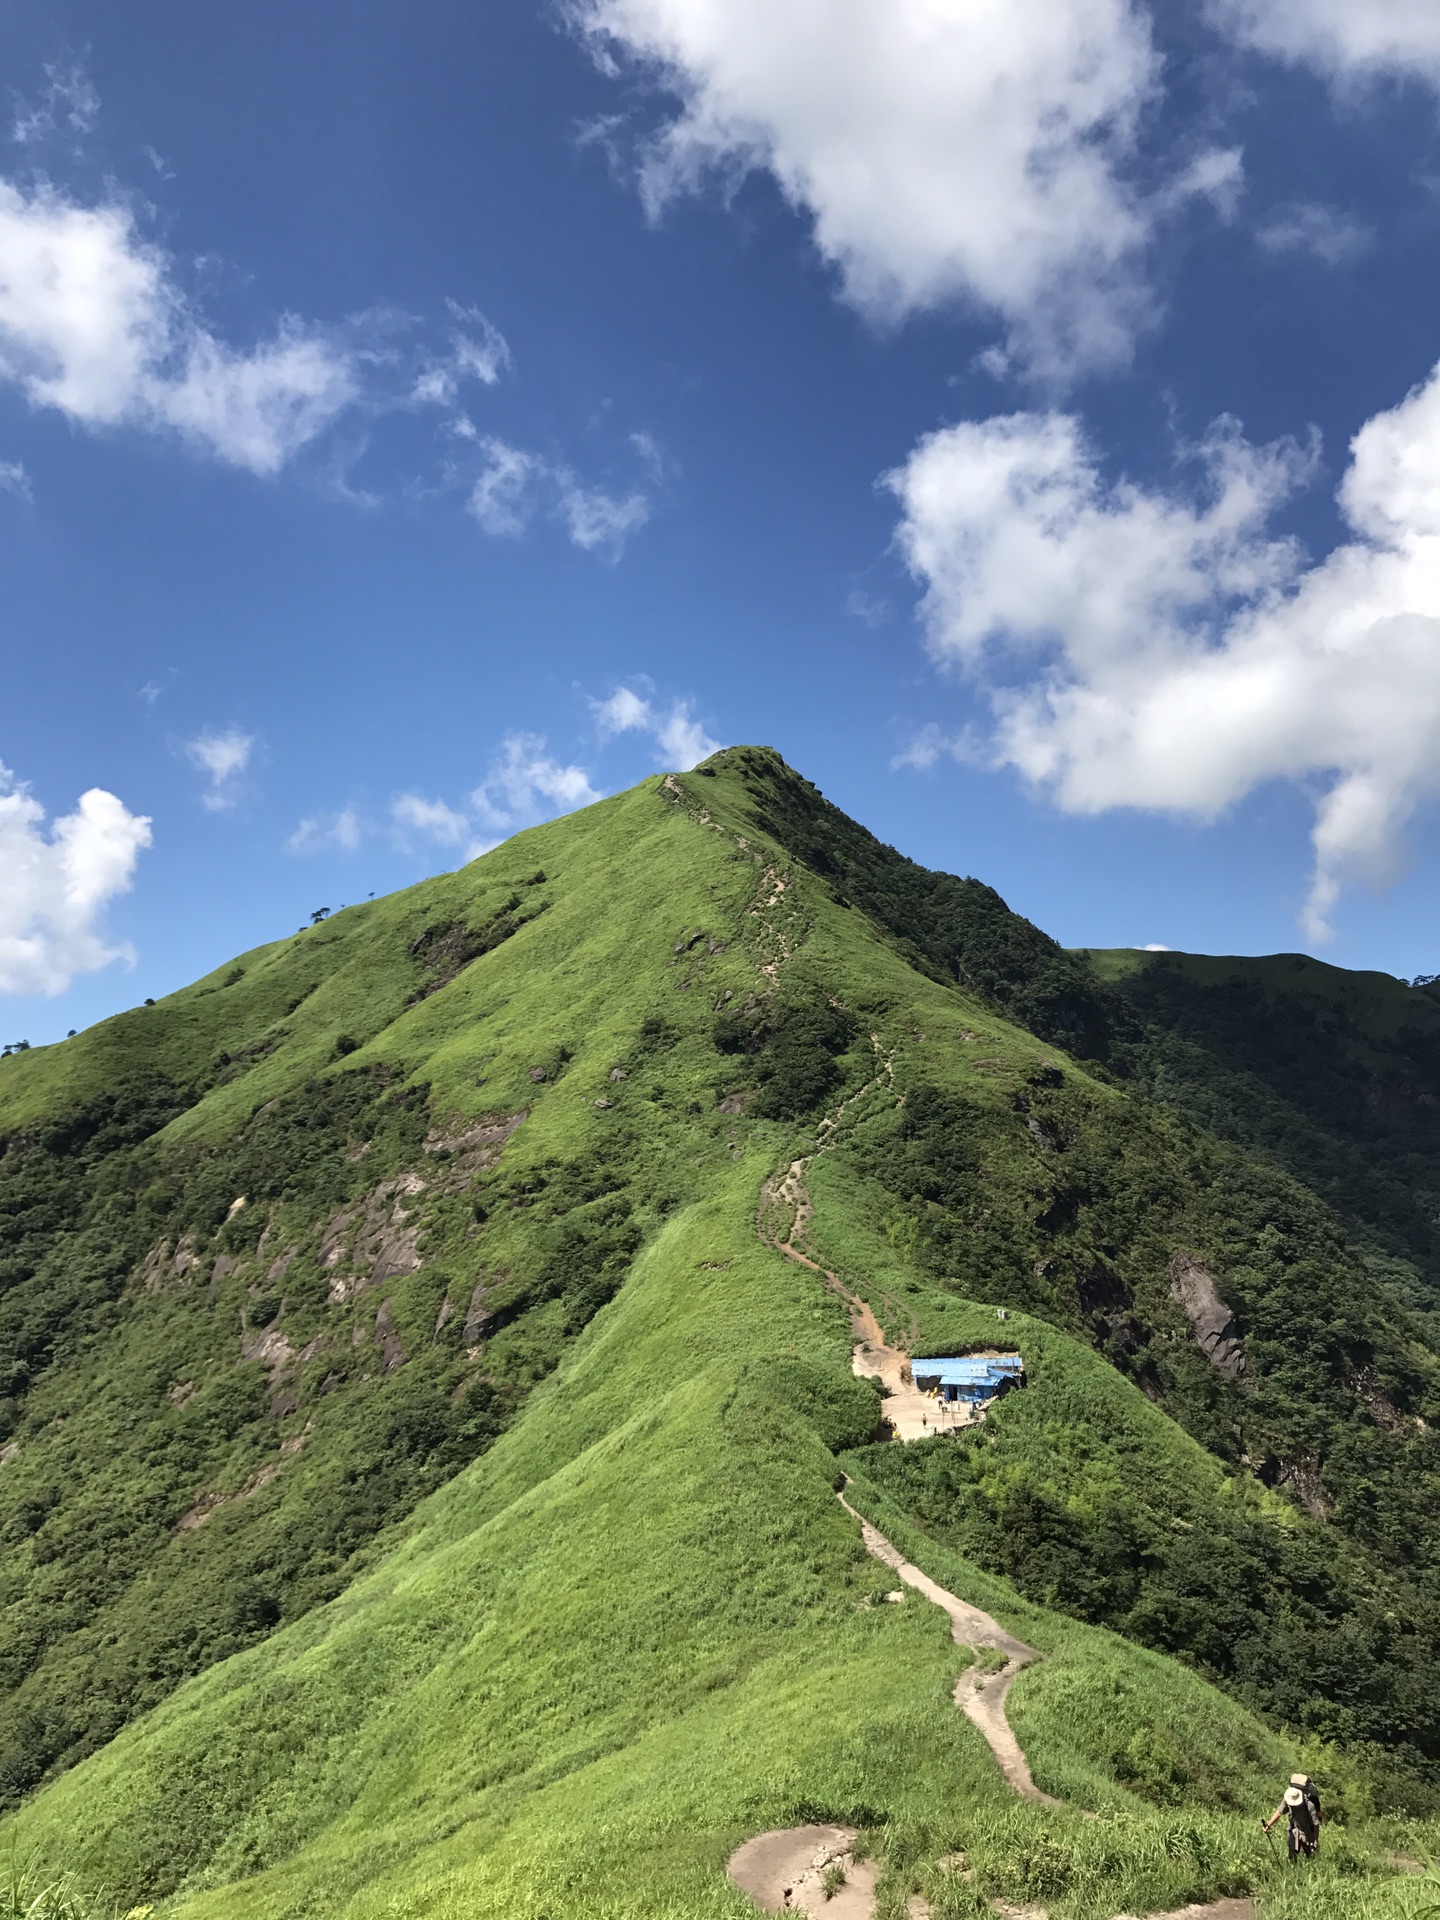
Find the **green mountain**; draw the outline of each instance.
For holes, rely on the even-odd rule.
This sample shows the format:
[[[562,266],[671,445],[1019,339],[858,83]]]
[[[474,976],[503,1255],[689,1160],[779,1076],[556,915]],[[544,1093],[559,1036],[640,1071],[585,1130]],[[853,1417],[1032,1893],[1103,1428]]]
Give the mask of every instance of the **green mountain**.
[[[1397,1856],[1425,1857],[1440,1799],[1440,1549],[1434,1205],[1440,1002],[1432,991],[1301,961],[1066,953],[979,882],[925,871],[876,841],[767,750],[737,748],[513,840],[467,867],[254,951],[171,998],[0,1065],[0,1788],[15,1859],[190,1916],[738,1916],[756,1910],[723,1873],[730,1851],[758,1832],[821,1820],[858,1829],[880,1863],[880,1920],[922,1891],[935,1915],[988,1912],[993,1898],[1098,1918],[1259,1888],[1270,1914],[1410,1913]],[[1013,1344],[1028,1380],[965,1435],[884,1441],[876,1386],[854,1374],[849,1295],[908,1353]],[[1009,1691],[1008,1717],[1047,1805],[1017,1798],[949,1692],[972,1655],[926,1600],[874,1604],[892,1585],[834,1492],[927,1574],[1040,1652]],[[1305,1886],[1284,1891],[1253,1818],[1304,1763],[1344,1817]]]

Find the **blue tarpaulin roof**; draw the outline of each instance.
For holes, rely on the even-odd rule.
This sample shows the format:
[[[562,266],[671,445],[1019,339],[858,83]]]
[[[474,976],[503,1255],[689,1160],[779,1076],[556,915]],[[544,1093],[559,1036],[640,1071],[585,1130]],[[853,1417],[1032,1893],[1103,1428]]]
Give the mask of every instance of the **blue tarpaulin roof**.
[[[912,1378],[938,1381],[944,1385],[998,1385],[1002,1379],[1012,1378],[1024,1371],[1023,1357],[1017,1354],[998,1356],[960,1356],[911,1359]]]

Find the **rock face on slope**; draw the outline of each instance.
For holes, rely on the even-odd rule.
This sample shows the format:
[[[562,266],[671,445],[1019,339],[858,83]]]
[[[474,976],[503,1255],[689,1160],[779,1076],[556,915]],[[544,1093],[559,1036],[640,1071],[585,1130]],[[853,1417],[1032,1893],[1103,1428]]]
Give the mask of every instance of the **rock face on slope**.
[[[1171,1295],[1189,1320],[1198,1344],[1217,1371],[1233,1379],[1239,1379],[1245,1372],[1245,1356],[1236,1318],[1219,1293],[1214,1277],[1191,1252],[1180,1251],[1170,1262],[1169,1279]]]

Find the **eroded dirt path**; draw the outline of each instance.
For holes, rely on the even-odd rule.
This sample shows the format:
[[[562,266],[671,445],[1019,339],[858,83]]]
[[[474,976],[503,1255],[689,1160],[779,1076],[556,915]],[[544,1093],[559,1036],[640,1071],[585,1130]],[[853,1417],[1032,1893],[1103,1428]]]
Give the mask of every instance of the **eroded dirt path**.
[[[885,1391],[882,1413],[899,1440],[913,1440],[972,1424],[975,1414],[963,1404],[946,1405],[916,1390],[910,1370],[910,1356],[903,1348],[889,1344],[873,1309],[842,1282],[836,1272],[825,1268],[805,1247],[814,1212],[805,1177],[809,1162],[835,1145],[847,1112],[868,1093],[883,1084],[901,1105],[905,1096],[895,1092],[893,1059],[885,1053],[878,1034],[870,1034],[879,1071],[818,1124],[813,1151],[792,1161],[782,1175],[767,1180],[761,1191],[756,1220],[759,1237],[790,1261],[819,1275],[848,1308],[855,1343],[852,1365],[857,1376],[880,1379]],[[901,1303],[882,1296],[888,1311],[898,1320],[905,1311]],[[916,1328],[911,1316],[910,1334],[913,1343]]]
[[[911,1439],[940,1429],[946,1419],[937,1402],[915,1390],[906,1352],[890,1345],[872,1308],[801,1246],[815,1213],[804,1178],[809,1160],[833,1144],[847,1110],[883,1081],[893,1090],[893,1062],[883,1051],[878,1034],[870,1035],[880,1070],[818,1125],[814,1153],[793,1160],[784,1174],[762,1188],[756,1224],[761,1237],[789,1260],[821,1276],[847,1306],[856,1343],[852,1363],[856,1374],[879,1378],[886,1389],[884,1411],[898,1437]],[[1060,1804],[1038,1790],[1005,1714],[1005,1700],[1015,1676],[1039,1653],[1005,1631],[995,1619],[948,1592],[903,1558],[898,1549],[839,1494],[840,1502],[860,1525],[867,1550],[950,1617],[955,1642],[978,1650],[993,1649],[1005,1655],[1002,1664],[993,1672],[974,1667],[961,1676],[953,1700],[985,1737],[1010,1785],[1023,1796],[1050,1806]],[[962,1425],[969,1409],[956,1409],[949,1424]]]
[[[755,1221],[760,1238],[790,1261],[820,1276],[848,1308],[855,1343],[852,1364],[857,1375],[879,1378],[885,1388],[884,1412],[898,1436],[905,1440],[969,1421],[964,1409],[947,1421],[933,1400],[915,1390],[906,1351],[889,1343],[873,1309],[803,1245],[815,1213],[804,1177],[810,1160],[833,1145],[847,1109],[883,1081],[894,1091],[893,1063],[874,1034],[870,1035],[881,1070],[820,1123],[813,1152],[793,1160],[783,1174],[764,1183]],[[874,1920],[878,1866],[852,1857],[857,1831],[847,1827],[813,1825],[761,1833],[739,1847],[727,1863],[728,1878],[768,1913],[795,1912],[832,1920]],[[948,1614],[955,1643],[1004,1656],[991,1672],[983,1660],[962,1673],[953,1691],[953,1702],[981,1732],[1014,1792],[1048,1808],[1063,1805],[1037,1787],[1005,1712],[1006,1696],[1019,1672],[1042,1656],[988,1614],[955,1596],[905,1559],[893,1543],[850,1505],[842,1490],[839,1501],[860,1526],[865,1548],[902,1581]],[[1246,1897],[1146,1916],[1146,1920],[1255,1920],[1254,1902]],[[1048,1920],[1044,1909],[995,1906],[1003,1920]],[[930,1920],[931,1908],[919,1894],[909,1897],[909,1920]],[[886,1309],[899,1319],[902,1304],[885,1298]]]
[[[958,1679],[952,1696],[957,1707],[977,1726],[989,1745],[1009,1785],[1023,1797],[1051,1807],[1063,1804],[1038,1789],[1005,1713],[1005,1699],[1016,1676],[1027,1665],[1043,1656],[1003,1628],[993,1617],[947,1591],[902,1556],[898,1549],[851,1505],[842,1492],[837,1496],[847,1512],[859,1522],[866,1549],[895,1573],[900,1580],[947,1613],[955,1643],[977,1650],[992,1649],[1004,1655],[1003,1665],[987,1673],[982,1666],[968,1669]]]

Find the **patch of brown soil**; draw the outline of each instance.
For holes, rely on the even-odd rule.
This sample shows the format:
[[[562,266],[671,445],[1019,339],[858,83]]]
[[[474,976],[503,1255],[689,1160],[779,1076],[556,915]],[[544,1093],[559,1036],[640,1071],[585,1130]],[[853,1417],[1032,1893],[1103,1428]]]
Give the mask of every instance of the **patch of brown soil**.
[[[219,1509],[251,1497],[274,1479],[284,1463],[282,1458],[267,1463],[250,1474],[238,1489],[228,1494],[216,1489],[208,1489],[201,1493],[192,1507],[178,1521],[175,1531],[180,1534],[195,1530],[206,1522]],[[309,1430],[308,1425],[304,1432],[290,1436],[280,1445],[281,1456],[294,1455],[304,1447]]]
[[[1194,1904],[1163,1914],[1146,1915],[1143,1920],[1255,1920],[1255,1902],[1249,1897],[1222,1900],[1208,1904]],[[1134,1916],[1120,1915],[1116,1920],[1135,1920]]]
[[[424,1150],[431,1155],[443,1153],[463,1157],[469,1162],[481,1166],[493,1165],[509,1136],[528,1118],[528,1109],[509,1114],[492,1114],[471,1119],[457,1118],[447,1127],[436,1127],[424,1138]]]
[[[855,1863],[851,1853],[856,1837],[855,1829],[825,1825],[811,1825],[764,1833],[744,1843],[731,1857],[726,1868],[730,1880],[768,1913],[794,1912],[836,1920],[873,1920],[878,1870],[874,1862]],[[827,1898],[824,1882],[838,1869],[845,1877]]]

